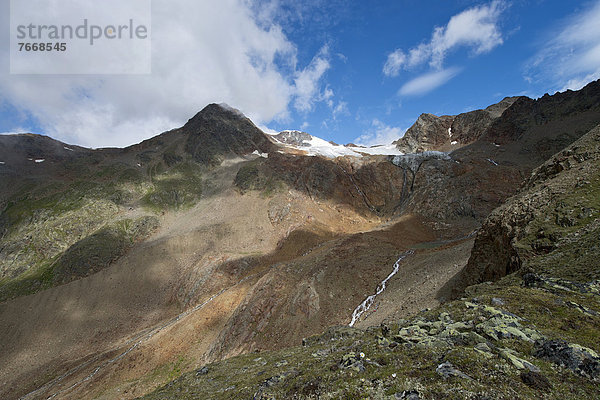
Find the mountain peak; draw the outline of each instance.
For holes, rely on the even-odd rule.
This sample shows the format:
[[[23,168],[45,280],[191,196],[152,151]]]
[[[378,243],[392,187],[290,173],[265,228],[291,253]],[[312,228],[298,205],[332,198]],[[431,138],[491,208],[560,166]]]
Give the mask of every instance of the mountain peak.
[[[244,155],[257,150],[262,153],[267,153],[273,149],[274,145],[258,127],[240,111],[224,103],[218,104],[213,103],[208,105],[187,122],[182,129],[188,136],[186,147],[186,151],[191,154],[199,162],[211,164],[219,164],[222,157],[227,154]]]
[[[228,105],[229,104],[223,103],[218,104],[216,103],[211,103],[206,106],[189,120],[187,124],[192,123],[196,120],[201,119],[212,118],[229,119],[233,120],[242,119],[247,119],[247,117],[239,110]]]

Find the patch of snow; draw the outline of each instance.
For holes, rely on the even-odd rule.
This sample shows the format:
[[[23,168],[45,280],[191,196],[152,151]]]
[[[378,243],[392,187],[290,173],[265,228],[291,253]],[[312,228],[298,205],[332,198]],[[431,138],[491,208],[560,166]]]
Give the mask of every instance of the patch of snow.
[[[388,145],[379,146],[365,147],[367,148],[348,147],[351,149],[357,149],[353,151],[373,155],[404,155],[404,153],[399,150],[393,143]]]
[[[490,159],[487,159],[487,161],[488,161],[494,165],[497,166],[500,165],[494,161]]]
[[[137,167],[141,167],[141,164],[139,163],[137,163]]]
[[[0,160],[0,165],[5,165],[5,162],[1,161]]]
[[[307,151],[309,156],[323,156],[329,158],[334,158],[342,156],[358,156],[360,155],[349,148],[343,146],[331,144],[331,143],[319,138],[313,136],[311,140],[306,142],[311,146],[301,148],[299,149]]]
[[[392,144],[380,146],[366,147],[362,147],[346,146],[335,144],[309,134],[310,139],[302,138],[302,146],[283,143],[281,141],[277,140],[281,145],[299,150],[306,151],[308,156],[322,156],[328,158],[334,158],[342,156],[349,156],[360,157],[365,154],[370,155],[401,155],[405,154],[398,150],[396,146]],[[285,133],[294,134],[301,131],[286,130],[279,133]]]
[[[448,130],[448,134],[451,139],[452,136],[452,127],[449,127]]]
[[[385,290],[387,282],[398,272],[401,262],[408,256],[413,254],[414,252],[412,249],[401,254],[400,256],[393,266],[393,270],[377,287],[376,293],[367,297],[354,311],[352,315],[352,319],[349,325],[351,327],[357,322],[361,315],[368,311],[374,302],[376,296],[380,294]]]
[[[42,163],[46,160],[44,159],[35,159],[35,161],[34,159],[35,163]]]
[[[68,151],[74,151],[74,150],[68,147],[64,146],[63,147],[64,149]]]
[[[455,145],[458,144],[458,141],[453,141],[452,140],[451,145]]]
[[[259,155],[257,156],[264,158],[268,158],[268,153],[262,153],[257,150],[256,150],[251,154],[255,155]]]
[[[500,145],[496,143],[492,143],[495,145],[493,146],[500,147]]]

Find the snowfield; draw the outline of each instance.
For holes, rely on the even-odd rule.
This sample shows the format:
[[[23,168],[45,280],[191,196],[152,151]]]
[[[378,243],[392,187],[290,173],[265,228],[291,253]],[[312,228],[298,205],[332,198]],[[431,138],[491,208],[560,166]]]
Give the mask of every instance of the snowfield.
[[[298,150],[305,151],[310,156],[320,156],[328,158],[334,158],[344,156],[348,156],[361,157],[366,154],[369,155],[403,155],[403,153],[397,149],[395,145],[391,144],[379,146],[365,147],[338,145],[300,131],[287,130],[276,134],[269,133],[272,139],[281,146]],[[281,134],[285,134],[289,137],[294,135],[298,136],[298,144],[285,143],[276,137]],[[308,135],[311,139],[307,139]]]

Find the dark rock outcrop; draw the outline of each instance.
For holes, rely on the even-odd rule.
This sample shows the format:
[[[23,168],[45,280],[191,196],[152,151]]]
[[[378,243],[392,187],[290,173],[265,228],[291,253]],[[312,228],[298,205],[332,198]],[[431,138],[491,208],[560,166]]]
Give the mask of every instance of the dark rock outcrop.
[[[582,375],[592,378],[597,378],[600,374],[600,357],[592,350],[578,345],[570,344],[561,340],[540,340],[535,343],[534,355],[539,358],[545,359],[562,366]]]
[[[279,183],[308,194],[312,198],[317,200],[332,199],[339,203],[351,205],[354,209],[364,212],[370,212],[382,215],[391,215],[402,202],[405,174],[402,170],[387,162],[380,162],[382,159],[365,160],[344,158],[330,159],[319,157],[302,157],[274,152],[266,159],[261,159],[241,168],[237,175],[235,182],[236,186],[244,191],[249,189],[264,190]]]
[[[283,131],[278,134],[272,137],[279,142],[290,145],[301,147],[306,147],[310,144],[305,141],[309,141],[313,138],[311,135],[305,132],[297,131]]]

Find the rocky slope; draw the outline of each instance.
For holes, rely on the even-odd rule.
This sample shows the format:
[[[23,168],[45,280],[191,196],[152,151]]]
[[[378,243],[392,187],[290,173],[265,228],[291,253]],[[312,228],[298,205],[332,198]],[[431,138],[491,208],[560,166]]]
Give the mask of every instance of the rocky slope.
[[[198,371],[203,364],[257,351],[289,348],[333,325],[349,325],[358,306],[377,292],[368,309],[353,321],[357,328],[392,320],[383,348],[375,335],[352,330],[347,342],[329,353],[324,341],[311,350],[289,350],[292,357],[306,357],[322,367],[307,363],[317,376],[326,376],[329,361],[338,358],[338,384],[297,380],[293,387],[270,385],[289,378],[288,370],[264,384],[262,369],[248,376],[209,378],[216,382],[210,395],[260,396],[284,397],[307,384],[307,397],[328,392],[334,397],[365,389],[346,385],[343,371],[361,361],[359,340],[386,360],[392,360],[389,348],[408,350],[397,354],[401,361],[424,355],[416,369],[433,378],[446,350],[427,349],[412,354],[404,341],[456,349],[447,359],[468,376],[484,379],[484,374],[501,365],[494,376],[508,399],[518,373],[510,365],[537,364],[525,349],[489,329],[488,324],[510,325],[528,347],[532,340],[556,338],[546,320],[534,320],[533,306],[522,311],[514,298],[531,292],[509,282],[506,287],[483,285],[478,300],[467,299],[413,320],[401,322],[425,307],[434,307],[450,297],[469,257],[475,231],[491,212],[513,194],[547,153],[553,154],[583,136],[585,126],[600,124],[600,105],[596,81],[580,92],[565,93],[536,100],[523,99],[490,107],[480,119],[477,112],[452,120],[470,126],[489,125],[484,134],[454,152],[424,152],[417,155],[387,156],[379,150],[355,148],[337,158],[340,146],[326,145],[297,133],[272,138],[262,133],[250,120],[227,106],[209,105],[184,126],[125,149],[81,149],[35,135],[0,137],[0,173],[13,183],[0,193],[2,201],[0,251],[0,339],[0,398],[134,398],[149,392],[187,371]],[[480,343],[483,336],[492,356],[477,370],[466,370],[468,361],[457,367],[462,352]],[[584,285],[581,296],[568,294],[568,303],[550,309],[563,314],[573,303],[594,310],[593,286]],[[597,350],[590,339],[575,340],[572,328],[562,339]],[[425,393],[461,390],[452,380]],[[326,151],[323,156],[300,149],[305,140]],[[501,296],[507,308],[485,308],[496,295]],[[598,321],[593,319],[571,322],[585,330]],[[570,383],[583,385],[585,395],[588,381],[568,377]],[[242,382],[234,388],[219,386],[228,379]],[[507,311],[519,316],[505,322],[500,315]],[[218,365],[235,370],[238,360]],[[538,327],[528,327],[528,321],[541,321]],[[363,367],[381,368],[364,360]],[[487,382],[476,391],[485,394]]]
[[[145,397],[149,399],[226,399],[322,398],[435,399],[514,399],[570,399],[597,398],[600,394],[600,347],[597,340],[600,323],[600,292],[598,256],[600,168],[600,126],[536,169],[518,194],[497,210],[486,220],[477,238],[465,274],[470,279],[483,280],[503,278],[498,282],[468,287],[464,297],[432,310],[427,310],[408,320],[388,320],[366,331],[343,327],[330,328],[325,334],[304,339],[302,345],[276,352],[254,353],[203,366],[182,376]]]
[[[22,188],[16,197],[9,197],[2,215],[7,229],[3,241],[3,294],[6,300],[0,304],[0,362],[1,397],[42,398],[135,397],[170,379],[172,365],[185,370],[204,362],[260,348],[277,348],[295,344],[300,336],[320,332],[333,323],[348,323],[354,308],[372,288],[373,280],[382,279],[400,251],[419,242],[434,241],[439,234],[420,217],[407,216],[383,226],[401,197],[402,172],[383,156],[336,160],[270,152],[268,159],[261,156],[272,144],[266,136],[255,138],[256,129],[235,112],[210,106],[185,126],[126,149],[85,150],[93,162],[73,156],[76,168],[57,161],[44,170],[32,170],[31,189]],[[194,135],[207,138],[211,156],[206,159]],[[146,240],[140,237],[139,226],[149,226]],[[433,296],[422,291],[413,301]],[[93,207],[105,203],[109,212]],[[139,224],[149,218],[158,223]],[[20,272],[15,265],[31,268]]]
[[[596,242],[599,233],[600,199],[598,190],[600,181],[600,125],[537,168],[526,182],[518,195],[494,211],[486,220],[477,237],[471,257],[461,281],[467,283],[477,283],[496,280],[519,269],[526,270],[530,268],[557,277],[585,282],[600,278],[600,271],[589,266],[597,264],[596,257],[600,248]]]
[[[185,145],[185,151],[190,154],[198,162],[209,165],[219,165],[222,161],[224,156],[243,155],[258,151],[262,153],[267,153],[275,149],[274,144],[247,118],[238,111],[222,105],[212,105],[208,106],[195,116],[182,128],[182,132],[188,136]]]
[[[523,180],[531,174],[532,170],[540,165],[553,155],[578,139],[600,122],[600,81],[594,81],[578,92],[569,91],[551,96],[545,96],[536,100],[520,98],[504,111],[476,141],[449,153],[451,160],[431,159],[417,167],[411,196],[406,198],[399,210],[410,212],[418,212],[429,217],[446,220],[468,217],[481,222],[489,213],[517,191]]]
[[[188,207],[197,202],[206,186],[202,178],[212,165],[220,164],[223,158],[260,151],[272,151],[275,145],[249,120],[231,108],[214,104],[208,106],[191,119],[185,126],[124,149],[102,149],[94,150],[68,145],[40,135],[0,136],[0,174],[6,184],[0,192],[0,249],[0,300],[34,292],[97,272],[124,254],[131,245],[144,239],[156,229],[159,223],[154,214]],[[85,253],[91,259],[82,266],[68,254]],[[66,270],[79,272],[69,274],[70,279],[63,275]]]

